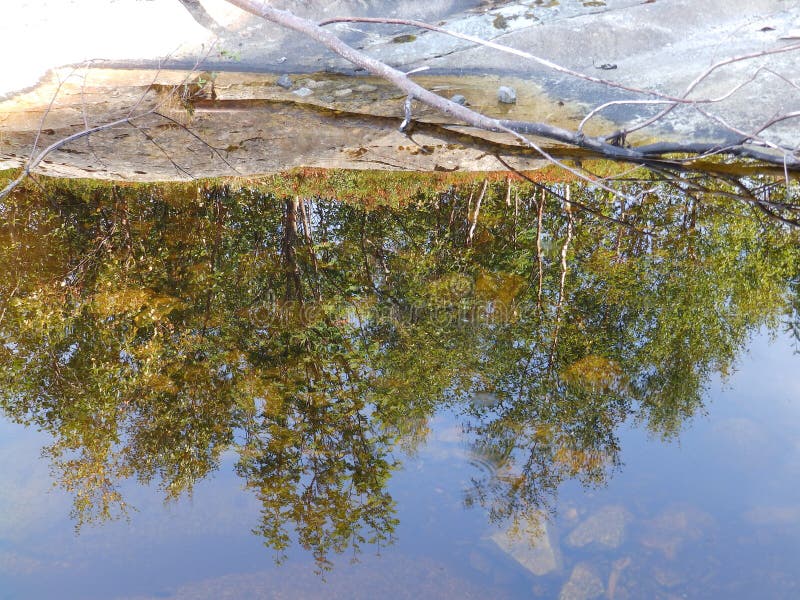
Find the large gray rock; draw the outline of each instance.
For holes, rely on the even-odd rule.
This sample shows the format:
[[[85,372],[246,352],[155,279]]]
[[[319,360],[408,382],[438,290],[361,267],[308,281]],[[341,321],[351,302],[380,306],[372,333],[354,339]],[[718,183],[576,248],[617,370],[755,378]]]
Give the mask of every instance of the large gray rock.
[[[607,135],[660,109],[664,105],[619,103],[653,97],[583,79],[552,69],[546,61],[618,84],[677,96],[716,60],[793,44],[783,37],[800,22],[800,4],[783,0],[678,0],[644,3],[639,0],[607,0],[601,9],[579,2],[534,4],[528,1],[438,0],[334,0],[327,2],[280,0],[272,4],[315,21],[342,15],[402,17],[444,24],[444,28],[508,45],[542,58],[534,61],[439,33],[398,25],[335,24],[328,29],[353,46],[404,71],[426,66],[430,70],[412,77],[446,98],[460,92],[476,110],[510,119],[543,121],[574,130],[593,107],[614,100],[587,124],[587,134]],[[141,86],[173,72],[166,86],[184,80],[190,68],[211,76],[218,72],[216,99],[239,102],[233,124],[270,122],[241,101],[274,101],[254,80],[266,73],[272,88],[280,75],[289,75],[297,87],[311,89],[323,108],[402,120],[402,94],[377,85],[375,81],[343,82],[321,91],[301,80],[365,75],[314,41],[243,12],[222,0],[39,0],[34,11],[30,3],[9,2],[0,25],[0,53],[8,57],[0,81],[0,96],[12,100],[0,107],[4,148],[0,148],[0,167],[18,166],[54,90],[53,81],[70,73],[62,68],[24,99],[20,89],[36,84],[49,68],[76,64],[75,82],[86,74],[89,88],[102,79],[107,91],[82,95],[81,106],[54,103],[53,120],[80,125],[84,112],[93,124],[125,114],[141,95]],[[661,122],[628,138],[629,142],[658,139],[714,142],[736,135],[722,125],[725,121],[740,131],[753,131],[772,115],[800,110],[797,90],[789,83],[800,78],[799,52],[785,52],[754,61],[735,62],[719,69],[692,92],[692,99],[725,98],[706,106],[723,120],[710,119],[691,107],[679,107]],[[402,139],[377,141],[375,122],[335,140],[326,135],[300,140],[298,155],[278,152],[264,159],[264,150],[298,134],[273,128],[266,136],[230,126],[219,114],[232,108],[215,105],[216,119],[200,119],[200,109],[193,114],[214,147],[225,149],[243,175],[304,165],[315,167],[412,168],[444,170],[497,168],[482,150],[470,156],[438,154],[432,161],[407,160]],[[127,160],[103,155],[97,165],[75,152],[52,161],[51,173],[156,179],[183,178],[170,164],[132,167]],[[762,133],[769,141],[797,145],[797,122],[788,118]],[[216,168],[206,171],[209,161],[195,151],[197,175],[231,174],[231,169],[215,156]],[[498,104],[495,92],[500,84],[517,88],[516,104]],[[319,115],[302,124],[294,117],[275,122],[296,124],[300,131],[315,131]],[[432,113],[415,105],[414,118],[432,118]],[[345,106],[335,90],[354,89]],[[227,75],[243,85],[227,89],[221,84]],[[433,143],[455,149],[459,141],[438,139]],[[75,133],[75,129],[48,126],[57,135]],[[766,70],[750,82],[758,65],[782,76],[769,76]],[[375,92],[361,91],[357,86],[377,86]],[[359,162],[344,160],[352,153],[358,154]],[[433,144],[427,139],[416,141],[426,147]],[[301,99],[306,107],[312,96]]]

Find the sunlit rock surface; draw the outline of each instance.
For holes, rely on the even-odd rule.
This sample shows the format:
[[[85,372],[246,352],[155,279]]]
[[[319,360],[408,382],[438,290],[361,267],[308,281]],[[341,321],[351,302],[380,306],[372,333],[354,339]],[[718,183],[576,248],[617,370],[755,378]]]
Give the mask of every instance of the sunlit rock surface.
[[[43,172],[56,175],[153,180],[271,172],[296,166],[429,170],[488,170],[502,168],[492,156],[503,148],[480,141],[418,127],[411,139],[396,131],[403,117],[403,95],[385,83],[360,78],[365,75],[315,42],[246,14],[222,0],[119,0],[48,1],[13,3],[0,27],[0,52],[12,57],[0,84],[0,168],[16,167],[30,152],[33,140],[60,82],[66,81],[44,122],[38,149],[76,131],[155,108],[177,122],[150,114],[94,137],[91,148],[84,139],[53,155]],[[358,0],[317,3],[291,0],[272,4],[315,21],[350,15],[417,19],[517,48],[588,76],[677,97],[715,62],[737,56],[791,47],[800,7],[782,0],[608,1],[492,2],[469,0],[366,2]],[[498,117],[547,122],[574,130],[591,109],[610,101],[655,99],[650,96],[567,75],[542,64],[438,33],[401,25],[339,23],[329,27],[351,45],[402,70],[429,69],[413,78],[444,96],[463,95],[470,107]],[[665,139],[723,141],[759,129],[768,118],[800,109],[795,82],[800,70],[794,51],[737,63],[715,70],[693,90],[690,99],[716,102],[680,108],[628,140]],[[587,134],[606,134],[656,113],[664,104],[614,104],[605,108],[588,123]],[[777,122],[762,134],[768,142],[794,143],[795,120]],[[503,86],[516,88],[516,104],[498,103],[497,90]],[[444,120],[415,106],[416,120]],[[288,74],[292,87],[276,86],[279,76]],[[167,107],[158,103],[177,91]],[[47,44],[29,44],[30,39],[47,40]]]

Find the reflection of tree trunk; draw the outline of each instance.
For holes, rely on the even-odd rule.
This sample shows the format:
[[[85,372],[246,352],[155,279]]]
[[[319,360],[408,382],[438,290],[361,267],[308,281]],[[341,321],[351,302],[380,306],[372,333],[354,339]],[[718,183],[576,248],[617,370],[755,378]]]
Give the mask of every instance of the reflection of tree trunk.
[[[514,211],[513,234],[513,243],[516,250],[517,247],[517,227],[519,211],[519,191],[515,189]]]
[[[471,245],[478,220],[482,201],[488,188],[488,179],[485,180],[480,194],[477,199],[475,208],[470,218],[470,226],[466,242],[467,246]]]
[[[379,295],[380,293],[375,282],[369,260],[369,252],[367,248],[367,244],[373,245],[366,237],[367,216],[364,212],[361,223],[361,229],[360,242],[364,264],[365,274],[370,286],[375,293]]]
[[[475,192],[475,188],[474,183],[470,190],[470,194],[468,198],[467,206],[466,211],[466,226],[467,232],[470,224],[470,220],[472,213],[472,203],[474,198]]]
[[[448,197],[451,207],[448,224],[448,233],[451,237],[451,239],[454,237],[453,226],[457,204],[455,194],[449,194]]]
[[[321,294],[319,286],[319,275],[318,262],[311,233],[311,229],[310,220],[305,205],[305,200],[300,200],[299,206],[303,222],[303,229],[305,238],[308,245],[315,277],[315,296],[317,301],[321,300]]]
[[[617,230],[615,248],[615,259],[618,263],[621,258],[621,249],[624,229],[622,225],[620,225]],[[621,210],[619,219],[624,221],[626,217],[626,212],[623,204],[623,209]]]
[[[691,207],[689,227],[690,235],[688,236],[689,244],[689,255],[693,260],[696,259],[695,237],[694,234],[696,230],[697,216],[699,200],[694,197]]]
[[[219,252],[223,242],[223,233],[225,225],[226,211],[218,193],[215,193],[213,197],[213,212],[215,228],[214,241],[209,261],[212,278],[214,278],[217,271],[217,261],[219,256]],[[212,299],[216,285],[209,286],[206,294],[202,332],[202,337],[205,337],[210,319],[211,315]]]
[[[283,228],[282,251],[287,279],[286,284],[286,300],[302,300],[302,288],[299,268],[297,263],[296,248],[298,233],[298,209],[299,201],[297,197],[285,200],[285,212]]]
[[[544,263],[543,259],[542,236],[543,212],[546,198],[544,188],[541,192],[541,196],[540,200],[537,204],[537,236],[536,241],[537,249],[538,271],[538,283],[537,308],[541,312],[542,306],[543,280],[543,271]]]
[[[573,215],[570,200],[570,188],[568,185],[565,192],[564,209],[567,216],[567,231],[565,240],[561,250],[561,276],[558,295],[558,299],[556,307],[555,328],[548,361],[548,376],[552,372],[553,364],[559,336],[565,293],[565,285],[567,273],[567,256],[573,233]]]

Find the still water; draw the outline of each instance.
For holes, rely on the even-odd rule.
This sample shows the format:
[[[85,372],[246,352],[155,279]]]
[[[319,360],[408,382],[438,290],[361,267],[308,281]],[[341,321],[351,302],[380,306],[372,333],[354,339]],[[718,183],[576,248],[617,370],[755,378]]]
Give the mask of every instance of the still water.
[[[610,205],[605,216],[576,209],[597,201],[595,192],[557,184],[546,194],[501,183],[417,196],[393,208],[278,197],[264,191],[211,186],[177,189],[67,186],[19,196],[5,210],[0,251],[3,264],[2,445],[0,449],[0,599],[76,598],[794,598],[800,596],[800,397],[796,328],[797,234],[783,223],[754,217],[748,206],[653,192],[635,206]]]

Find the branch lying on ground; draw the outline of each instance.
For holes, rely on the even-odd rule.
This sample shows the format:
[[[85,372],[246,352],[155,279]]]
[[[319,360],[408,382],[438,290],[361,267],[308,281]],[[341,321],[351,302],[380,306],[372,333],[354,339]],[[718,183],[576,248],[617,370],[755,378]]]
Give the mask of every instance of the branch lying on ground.
[[[124,118],[78,132],[55,142],[30,159],[23,169],[21,173],[0,192],[0,199],[4,198],[24,180],[51,152],[73,141],[80,139],[98,132],[114,128],[126,124],[131,124],[132,117],[124,117]]]
[[[714,98],[688,98],[699,85],[716,71],[725,66],[768,56],[800,50],[800,43],[783,46],[731,57],[715,62],[692,80],[680,96],[671,95],[653,90],[634,87],[613,81],[593,76],[561,66],[553,62],[525,51],[467,34],[452,31],[416,20],[368,17],[338,17],[319,22],[321,26],[339,23],[363,23],[404,25],[429,30],[523,58],[560,73],[600,85],[655,98],[657,100],[621,100],[606,103],[595,108],[584,118],[576,133],[581,134],[584,125],[595,115],[610,106],[632,104],[667,104],[668,106],[655,115],[636,125],[628,127],[609,136],[605,140],[623,139],[631,133],[642,129],[658,121],[682,104],[694,106],[717,103],[728,98],[755,79],[762,71],[774,76],[795,87],[794,83],[768,68],[761,67],[745,80],[736,84],[726,92]],[[774,123],[760,127],[759,133]],[[793,114],[782,118],[793,118]],[[785,153],[788,149],[781,148]]]
[[[160,65],[152,83],[124,117],[92,127],[89,126],[84,103],[81,104],[81,112],[85,128],[51,144],[37,154],[38,143],[46,121],[64,83],[72,74],[59,83],[41,119],[28,160],[19,175],[0,190],[0,201],[7,196],[27,178],[31,176],[33,172],[45,159],[51,153],[79,139],[87,139],[94,134],[125,125],[132,127],[140,133],[159,150],[182,176],[192,177],[190,173],[174,161],[166,150],[143,128],[134,121],[152,115],[154,115],[180,128],[207,147],[229,168],[236,173],[240,173],[222,154],[218,149],[212,146],[185,125],[177,120],[159,111],[178,90],[187,84],[192,74],[213,49],[213,43],[204,55],[198,59],[194,66],[181,83],[174,85],[170,93],[153,107],[136,112],[137,108],[141,105],[161,71]],[[85,90],[81,87],[82,99]],[[84,86],[86,77],[84,74]]]
[[[787,171],[800,169],[797,148],[787,149],[760,139],[759,135],[773,124],[800,116],[798,111],[777,115],[765,124],[751,132],[742,131],[709,113],[704,112],[702,106],[729,96],[746,84],[740,83],[719,98],[705,99],[687,99],[697,86],[714,71],[727,64],[800,49],[800,43],[731,58],[716,63],[694,79],[681,96],[672,96],[648,90],[642,90],[568,69],[534,55],[475,37],[452,32],[417,21],[351,17],[327,20],[323,24],[338,22],[363,22],[408,24],[439,32],[520,56],[562,73],[596,83],[658,98],[654,100],[636,100],[607,103],[590,112],[575,132],[543,123],[495,119],[449,100],[424,88],[409,78],[410,73],[404,73],[353,48],[319,25],[288,12],[276,9],[259,0],[226,0],[231,4],[281,26],[301,33],[325,46],[351,63],[387,80],[403,91],[408,96],[407,107],[417,100],[445,114],[453,116],[464,134],[463,124],[480,130],[506,133],[522,145],[515,147],[520,151],[534,151],[580,178],[615,194],[619,192],[607,186],[605,181],[589,173],[566,166],[526,136],[536,136],[583,149],[603,157],[651,166],[657,162],[679,162],[676,158],[668,161],[662,158],[673,154],[690,154],[694,159],[713,154],[722,154],[752,158],[777,166]],[[622,145],[626,134],[653,122],[654,118],[607,137],[585,136],[582,130],[585,122],[604,108],[618,103],[665,103],[669,106],[659,113],[662,117],[679,104],[690,105],[736,135],[735,140],[716,143],[684,143],[662,142],[634,147]],[[50,145],[37,155],[34,149],[20,176],[0,192],[0,198],[4,197],[37,167],[48,154],[73,141],[113,127],[128,125],[139,129],[132,120],[148,114],[154,114],[182,127],[194,137],[200,139],[185,126],[153,109],[133,115],[143,97],[124,118],[91,128],[84,114],[84,130]],[[763,66],[747,80],[751,82],[760,71],[768,72],[796,87],[793,82]],[[234,171],[218,150],[200,140]],[[185,4],[195,4],[194,0],[180,0]],[[420,125],[443,128],[441,124]],[[511,138],[504,142],[511,148]]]
[[[639,148],[623,147],[597,137],[592,137],[543,123],[511,121],[492,118],[449,100],[430,91],[411,80],[408,75],[349,46],[336,36],[315,23],[297,16],[290,12],[274,8],[259,0],[226,0],[245,11],[281,26],[299,32],[320,43],[349,62],[391,82],[409,96],[445,114],[458,118],[468,125],[489,131],[512,134],[520,143],[535,149],[547,159],[559,164],[554,158],[525,136],[531,135],[560,142],[590,150],[604,157],[635,162],[674,153],[685,152],[685,145],[681,144]],[[753,158],[790,169],[800,169],[800,158],[781,156],[746,145],[747,139],[741,139],[733,143],[710,143],[698,149],[700,154],[718,153]],[[533,58],[561,71],[566,69],[537,57]],[[601,83],[609,83],[604,80],[568,71],[584,78]],[[799,44],[776,50],[782,52],[800,48]],[[566,169],[585,180],[587,176],[572,169]],[[674,102],[685,102],[683,98],[667,98]],[[698,83],[692,82],[691,91]],[[738,59],[728,59],[725,64]],[[707,73],[719,67],[715,65]],[[469,36],[473,42],[479,40]],[[330,23],[337,20],[330,20],[323,23]],[[430,30],[435,27],[426,25]]]

